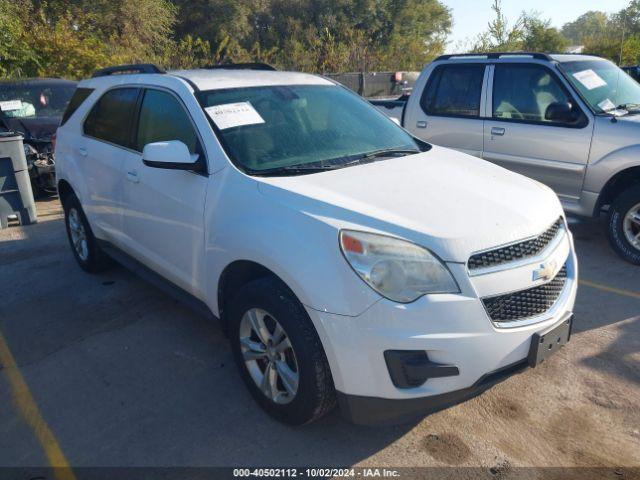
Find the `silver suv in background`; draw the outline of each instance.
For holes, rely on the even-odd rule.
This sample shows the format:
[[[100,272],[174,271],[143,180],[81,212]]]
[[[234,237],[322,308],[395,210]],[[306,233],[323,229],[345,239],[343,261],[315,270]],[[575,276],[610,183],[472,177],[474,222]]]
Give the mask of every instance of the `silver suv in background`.
[[[416,137],[443,146],[461,150],[537,180],[553,188],[560,198],[566,211],[581,216],[594,217],[608,210],[608,231],[611,244],[618,254],[632,263],[640,264],[640,85],[613,63],[595,56],[583,55],[527,53],[519,52],[442,56],[424,68],[408,101],[371,101],[375,105],[397,121]]]

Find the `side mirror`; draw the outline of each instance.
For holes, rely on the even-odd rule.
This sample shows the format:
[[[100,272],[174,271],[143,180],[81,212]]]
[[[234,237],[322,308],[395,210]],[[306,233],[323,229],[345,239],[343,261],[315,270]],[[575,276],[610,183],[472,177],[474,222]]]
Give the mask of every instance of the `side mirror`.
[[[576,121],[576,115],[573,106],[570,102],[556,102],[550,104],[547,108],[545,112],[545,119],[549,121],[564,123],[572,123]]]
[[[167,141],[150,143],[144,146],[142,157],[144,165],[154,168],[201,171],[201,165],[198,161],[198,154],[191,155],[186,145],[180,141],[175,140],[173,141]]]

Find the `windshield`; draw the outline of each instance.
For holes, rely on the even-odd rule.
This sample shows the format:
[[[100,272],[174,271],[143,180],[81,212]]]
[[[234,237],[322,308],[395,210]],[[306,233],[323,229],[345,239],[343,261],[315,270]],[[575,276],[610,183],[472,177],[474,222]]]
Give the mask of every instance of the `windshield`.
[[[640,85],[612,62],[605,60],[589,60],[587,61],[574,61],[561,63],[561,67],[567,75],[568,79],[582,95],[596,113],[610,113],[618,110],[640,110]]]
[[[0,84],[0,113],[5,117],[22,119],[44,117],[61,117],[63,114],[69,101],[75,90],[75,86],[69,85],[54,86],[45,84],[41,85],[26,85],[14,84],[6,85]]]
[[[222,142],[231,159],[246,172],[252,174],[282,173],[284,169],[292,174],[313,173],[313,169],[325,169],[338,168],[366,159],[390,157],[399,154],[417,153],[420,149],[411,136],[368,103],[346,89],[336,86],[276,86],[207,91],[202,94],[203,107],[218,128]]]

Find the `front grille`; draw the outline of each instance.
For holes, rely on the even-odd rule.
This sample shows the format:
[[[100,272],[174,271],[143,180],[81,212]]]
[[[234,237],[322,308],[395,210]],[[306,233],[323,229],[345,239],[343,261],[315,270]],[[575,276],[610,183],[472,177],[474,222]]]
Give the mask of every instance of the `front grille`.
[[[553,280],[543,285],[521,291],[499,296],[487,298],[482,300],[486,310],[492,321],[497,322],[506,322],[526,319],[538,316],[546,312],[555,304],[562,292],[567,280],[567,270],[566,263]]]
[[[560,217],[548,230],[535,238],[492,250],[476,254],[470,257],[468,263],[468,267],[470,271],[488,268],[535,256],[544,250],[556,236],[564,223]]]

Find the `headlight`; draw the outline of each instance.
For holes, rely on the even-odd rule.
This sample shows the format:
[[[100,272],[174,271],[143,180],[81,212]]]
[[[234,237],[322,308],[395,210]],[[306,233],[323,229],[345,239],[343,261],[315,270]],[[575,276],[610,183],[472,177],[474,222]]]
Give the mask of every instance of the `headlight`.
[[[345,258],[357,274],[372,288],[381,295],[396,302],[409,303],[428,293],[459,293],[459,288],[448,269],[436,256],[426,249],[409,242],[388,236],[355,231],[343,230],[340,234],[340,245]]]

